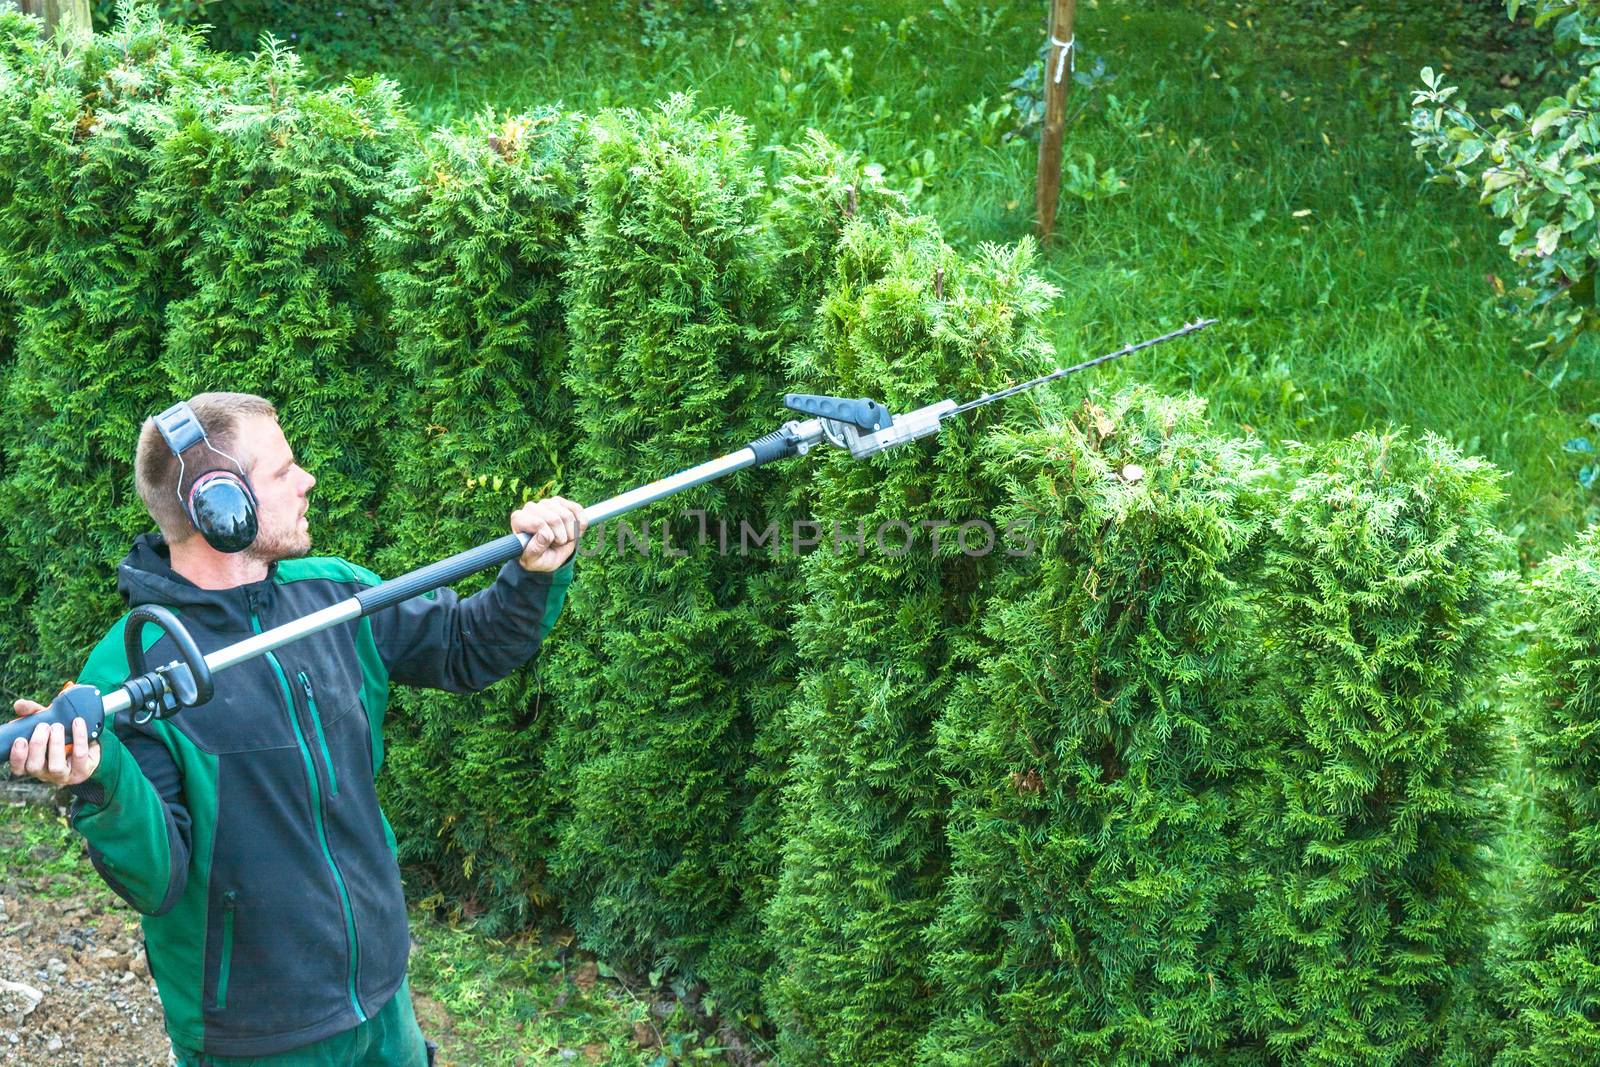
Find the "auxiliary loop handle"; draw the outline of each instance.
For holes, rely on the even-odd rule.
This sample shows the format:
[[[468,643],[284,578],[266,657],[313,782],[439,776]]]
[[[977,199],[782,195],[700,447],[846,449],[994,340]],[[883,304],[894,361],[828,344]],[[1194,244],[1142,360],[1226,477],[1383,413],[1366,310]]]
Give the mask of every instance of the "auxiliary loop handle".
[[[139,724],[174,713],[181,708],[197,706],[210,700],[214,692],[212,674],[189,631],[171,611],[158,605],[141,605],[130,612],[124,624],[124,645],[131,676],[125,686],[131,699],[133,720]],[[181,659],[152,671],[147,667],[142,638],[145,623],[152,623],[160,627],[177,645]],[[171,701],[164,699],[167,691],[173,696]]]

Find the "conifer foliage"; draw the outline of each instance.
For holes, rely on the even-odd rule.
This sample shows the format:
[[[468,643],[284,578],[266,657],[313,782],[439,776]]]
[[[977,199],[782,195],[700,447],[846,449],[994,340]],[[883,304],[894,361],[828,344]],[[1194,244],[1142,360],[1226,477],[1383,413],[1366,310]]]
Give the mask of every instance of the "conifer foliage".
[[[731,923],[751,930],[742,898],[740,816],[750,798],[743,767],[760,725],[753,721],[752,697],[773,668],[783,601],[748,591],[769,564],[763,553],[719,555],[717,519],[760,521],[777,470],[723,479],[623,521],[651,544],[644,552],[613,523],[591,533],[560,642],[543,668],[564,714],[552,755],[552,775],[570,804],[551,865],[569,915],[584,940],[626,965],[648,965],[662,959],[697,972],[718,932]],[[773,253],[762,223],[762,189],[743,122],[676,97],[654,111],[603,113],[593,121],[582,224],[567,275],[568,371],[577,435],[571,483],[575,499],[588,504],[738,448],[771,428],[780,386],[770,327]]]
[[[902,448],[862,462],[834,450],[815,457],[809,471],[814,515],[828,541],[803,561],[804,594],[793,627],[802,671],[787,730],[795,753],[785,799],[783,866],[767,919],[777,960],[767,991],[786,1059],[804,1063],[912,1063],[929,1004],[923,939],[945,870],[942,824],[946,798],[933,755],[932,727],[956,678],[959,643],[975,631],[979,579],[992,569],[995,557],[963,554],[955,529],[923,524],[989,518],[996,498],[972,445],[996,419],[1025,417],[1025,404],[981,408],[972,419],[952,420],[936,444]],[[890,215],[853,219],[845,226],[817,316],[817,339],[790,367],[795,385],[832,395],[879,397],[895,412],[953,395],[979,391],[1039,369],[1049,355],[1036,326],[1054,292],[1031,272],[1032,248],[987,249],[974,261],[962,261],[946,246],[931,219]]]
[[[8,124],[25,118],[29,103],[26,74],[37,60],[38,23],[15,10],[0,10],[0,122]],[[14,357],[17,310],[8,285],[0,279],[0,396],[4,396],[4,377]],[[10,202],[16,174],[8,169],[0,172],[0,202]],[[0,440],[0,478],[4,477],[4,442]]]
[[[61,684],[61,650],[87,648],[116,614],[115,584],[108,580],[132,535],[150,526],[143,505],[131,487],[133,443],[141,420],[170,401],[159,361],[164,308],[176,273],[134,203],[148,184],[173,99],[226,68],[226,61],[206,52],[195,39],[136,8],[113,34],[64,42],[30,41],[15,16],[7,16],[5,51],[20,68],[0,97],[7,112],[0,138],[0,270],[14,317],[15,353],[3,403],[10,429],[0,501],[6,554],[33,594],[30,633],[19,642],[14,634],[1,654],[19,682],[52,690]]]
[[[314,88],[296,55],[270,43],[229,78],[178,96],[168,115],[149,184],[138,207],[155,232],[158,247],[180,265],[184,290],[166,309],[163,365],[180,396],[212,388],[258,393],[273,400],[301,464],[317,472],[314,506],[319,551],[366,559],[374,540],[369,514],[376,504],[380,469],[390,453],[384,435],[399,399],[367,229],[371,214],[390,188],[391,169],[408,139],[397,87],[381,79],[355,79],[328,89]]]
[[[834,267],[837,246],[851,219],[879,219],[889,213],[908,214],[907,199],[884,184],[881,168],[867,166],[859,155],[840,149],[815,129],[799,145],[775,147],[779,171],[767,213],[767,224],[773,232],[779,252],[778,283],[780,290],[791,295],[779,323],[786,342],[803,341],[811,327],[816,304]]]
[[[771,1020],[786,1063],[1422,1063],[1478,1053],[1497,728],[1486,685],[1502,667],[1491,624],[1503,592],[1494,471],[1433,439],[1370,435],[1281,457],[1212,434],[1197,402],[1135,394],[1097,399],[1067,420],[1047,389],[951,419],[939,437],[859,462],[834,449],[718,481],[589,534],[563,618],[537,670],[477,698],[407,695],[396,702],[388,793],[410,884],[506,929],[549,905],[610,963],[702,976],[743,1021]],[[877,398],[897,412],[1001,387],[1051,366],[1040,326],[1055,292],[1036,275],[1031,244],[958,254],[865,164],[818,136],[778,153],[778,177],[764,183],[743,121],[678,98],[647,112],[488,114],[422,138],[381,78],[319,88],[281,47],[224,58],[134,7],[112,33],[64,48],[40,42],[35,21],[0,12],[0,392],[9,426],[0,453],[0,686],[47,693],[116,615],[111,569],[148,520],[131,486],[133,437],[144,416],[202,388],[257,391],[277,401],[302,463],[314,472],[317,548],[397,573],[494,535],[522,500],[552,492],[591,503],[739,447],[777,426],[786,390]],[[1540,780],[1541,850],[1506,986],[1517,1024],[1510,1063],[1591,1062],[1600,1051],[1593,734],[1600,539],[1592,535],[1541,574],[1523,724]]]
[[[21,660],[29,646],[27,610],[32,598],[30,578],[14,553],[9,550],[6,537],[0,533],[0,688],[14,693],[24,688],[25,665]],[[35,63],[39,37],[36,21],[13,10],[0,11],[0,131],[24,120],[31,100],[25,79]],[[20,310],[10,285],[0,276],[0,398],[6,397],[15,358],[15,340]],[[0,486],[4,485],[10,463],[9,454],[15,452],[20,444],[6,435],[0,437]],[[0,203],[11,202],[16,172],[12,167],[0,167]],[[0,134],[0,146],[15,145],[5,134]]]
[[[1468,1012],[1486,944],[1484,846],[1493,836],[1494,710],[1481,693],[1496,671],[1492,623],[1500,601],[1506,543],[1490,522],[1498,475],[1486,462],[1463,457],[1442,440],[1365,434],[1347,442],[1298,449],[1287,460],[1297,479],[1275,508],[1261,572],[1269,688],[1253,730],[1249,782],[1240,788],[1238,856],[1244,871],[1238,974],[1233,980],[1243,1026],[1272,1056],[1317,1064],[1420,1062],[1444,1055],[1453,1040],[1471,1040]]]
[[[398,458],[386,482],[380,520],[390,542],[379,557],[382,573],[397,574],[479,543],[528,497],[570,491],[570,396],[562,381],[566,357],[561,274],[580,206],[582,122],[577,116],[549,110],[501,119],[489,113],[430,136],[401,163],[375,235],[403,390],[394,422]],[[535,672],[521,672],[482,695],[463,696],[397,689],[388,733],[392,773],[384,777],[386,810],[404,827],[402,858],[453,901],[474,901],[489,909],[494,928],[529,923],[535,905],[551,903],[541,874],[553,837],[551,797],[539,762],[555,711]]]
[[[1534,860],[1525,878],[1511,960],[1503,982],[1514,1017],[1513,1039],[1499,1062],[1518,1065],[1575,1065],[1600,1062],[1600,811],[1600,609],[1600,532],[1592,528],[1568,551],[1548,562],[1530,583],[1528,616],[1538,622],[1527,658],[1516,733],[1526,743],[1535,801],[1529,846]]]
[[[979,1065],[1094,1062],[1167,1063],[1223,1048],[1232,1034],[1226,985],[1237,869],[1231,859],[1230,788],[1248,730],[1259,633],[1250,575],[1271,467],[1255,447],[1215,436],[1197,402],[1131,393],[1086,405],[1065,424],[995,438],[988,453],[1008,499],[998,518],[1033,538],[1032,552],[1008,565],[985,596],[979,664],[962,678],[937,728],[939,758],[953,784],[948,829],[952,865],[931,937],[939,1010],[920,1062]]]

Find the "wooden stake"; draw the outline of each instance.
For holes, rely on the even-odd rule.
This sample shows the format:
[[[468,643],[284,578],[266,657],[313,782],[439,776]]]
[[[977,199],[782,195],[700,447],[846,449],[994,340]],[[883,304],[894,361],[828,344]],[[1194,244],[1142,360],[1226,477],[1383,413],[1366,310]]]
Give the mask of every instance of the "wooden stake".
[[[1045,109],[1038,161],[1036,185],[1037,232],[1041,242],[1048,240],[1053,230],[1060,190],[1064,120],[1074,61],[1074,28],[1076,0],[1051,0],[1050,41],[1044,73]]]
[[[40,17],[45,23],[48,32],[53,34],[62,24],[74,32],[89,33],[92,28],[89,0],[0,0],[0,8],[19,8],[25,13]]]

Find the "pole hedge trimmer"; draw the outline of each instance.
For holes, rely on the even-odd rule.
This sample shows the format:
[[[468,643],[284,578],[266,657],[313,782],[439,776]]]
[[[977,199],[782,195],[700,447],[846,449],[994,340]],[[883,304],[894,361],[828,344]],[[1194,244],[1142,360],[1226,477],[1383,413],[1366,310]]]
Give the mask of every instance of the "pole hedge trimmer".
[[[122,716],[139,725],[206,703],[214,693],[213,674],[326,629],[365,617],[519,556],[527,546],[528,534],[512,533],[364,590],[347,600],[203,656],[181,621],[167,608],[151,605],[136,607],[125,620],[124,638],[131,677],[116,690],[104,695],[92,686],[74,685],[62,691],[45,710],[0,726],[0,752],[8,751],[16,739],[30,737],[38,726],[61,723],[70,735],[73,719],[83,718],[90,740],[98,739],[108,717]],[[591,526],[743,469],[805,454],[822,442],[846,450],[855,458],[864,458],[938,433],[944,420],[1118,358],[1203,329],[1218,320],[1202,318],[1170,332],[962,403],[947,399],[901,415],[892,415],[880,401],[804,394],[786,394],[785,407],[808,418],[788,422],[737,451],[584,508],[584,518]],[[152,669],[147,666],[141,637],[145,624],[157,625],[173,639],[181,658]]]

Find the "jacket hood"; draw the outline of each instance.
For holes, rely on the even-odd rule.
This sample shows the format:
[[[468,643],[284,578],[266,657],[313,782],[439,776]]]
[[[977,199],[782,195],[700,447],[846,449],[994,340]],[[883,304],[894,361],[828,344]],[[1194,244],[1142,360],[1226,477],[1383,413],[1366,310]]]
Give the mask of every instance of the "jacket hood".
[[[268,577],[261,581],[218,590],[201,588],[171,568],[170,548],[158,532],[139,535],[118,568],[118,590],[129,608],[150,604],[165,606],[180,613],[192,614],[197,622],[212,630],[251,630],[251,613],[265,610],[273,601],[276,563],[269,565]]]

